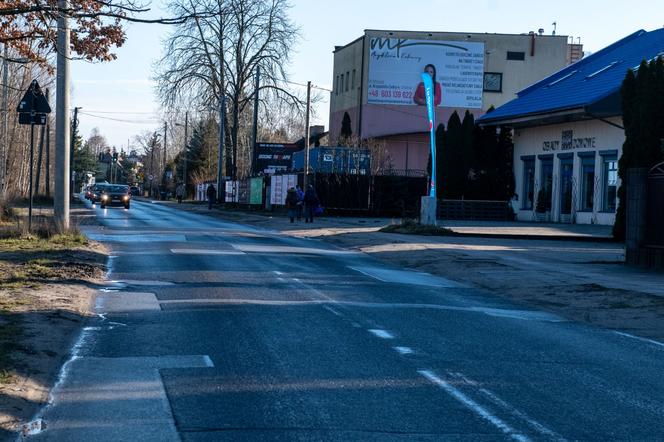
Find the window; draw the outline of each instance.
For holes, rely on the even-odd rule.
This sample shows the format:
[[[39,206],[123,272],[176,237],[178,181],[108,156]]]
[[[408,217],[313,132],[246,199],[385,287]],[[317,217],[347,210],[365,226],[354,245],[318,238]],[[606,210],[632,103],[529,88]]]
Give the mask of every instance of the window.
[[[343,92],[344,82],[344,74],[341,74],[340,84],[340,88],[341,92]]]
[[[351,89],[355,89],[356,71],[357,70],[353,69],[352,74],[352,82]]]
[[[512,51],[508,51],[507,54],[507,60],[520,61],[524,61],[525,59],[525,52]]]
[[[617,157],[613,156],[605,156],[603,159],[603,199],[602,210],[608,212],[615,212],[616,208],[617,182],[618,176],[618,166]]]
[[[349,90],[350,72],[347,71],[346,74],[345,91],[348,92]]]
[[[560,158],[560,199],[561,203],[560,210],[560,215],[567,215],[571,214],[572,202],[573,174],[573,163],[572,158]]]
[[[338,95],[340,87],[340,81],[339,83],[340,77],[341,76],[337,75],[336,80],[335,96],[336,95]]]
[[[541,162],[541,173],[540,177],[541,183],[539,193],[538,191],[537,208],[538,212],[546,212],[551,210],[552,200],[553,178],[553,163],[552,159],[543,159]]]
[[[581,204],[580,211],[593,211],[594,204],[595,174],[595,157],[594,156],[585,156],[581,158],[581,169],[582,174],[581,179]]]
[[[535,159],[531,157],[527,158],[523,158],[523,196],[522,209],[527,210],[532,210],[534,202],[534,192],[535,170]]]

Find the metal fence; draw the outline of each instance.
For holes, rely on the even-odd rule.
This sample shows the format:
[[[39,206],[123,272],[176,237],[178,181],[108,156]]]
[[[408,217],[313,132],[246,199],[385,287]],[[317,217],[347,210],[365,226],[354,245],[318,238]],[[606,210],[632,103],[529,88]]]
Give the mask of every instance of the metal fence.
[[[655,166],[649,171],[647,179],[647,197],[646,238],[646,245],[653,246],[664,247],[664,162]]]

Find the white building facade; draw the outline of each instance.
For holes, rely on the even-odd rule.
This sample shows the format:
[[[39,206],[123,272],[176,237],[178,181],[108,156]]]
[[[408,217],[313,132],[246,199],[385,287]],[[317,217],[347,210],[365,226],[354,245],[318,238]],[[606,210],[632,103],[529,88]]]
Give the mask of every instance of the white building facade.
[[[620,184],[618,173],[618,160],[622,153],[622,146],[625,139],[620,117],[603,120],[591,120],[516,129],[514,133],[514,157],[515,189],[516,196],[512,202],[518,220],[609,225],[614,223],[617,204],[617,190]]]

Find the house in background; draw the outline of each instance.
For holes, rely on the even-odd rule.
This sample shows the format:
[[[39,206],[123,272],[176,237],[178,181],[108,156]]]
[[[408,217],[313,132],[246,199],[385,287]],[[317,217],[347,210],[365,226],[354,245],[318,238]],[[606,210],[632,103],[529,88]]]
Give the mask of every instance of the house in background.
[[[425,172],[429,153],[428,122],[425,111],[418,100],[420,77],[424,69],[435,70],[436,80],[441,86],[436,95],[436,124],[446,123],[455,110],[462,115],[467,109],[478,117],[491,107],[497,107],[513,99],[518,91],[580,59],[583,55],[581,44],[569,44],[567,36],[546,35],[542,33],[508,34],[366,30],[363,36],[344,46],[336,47],[334,51],[333,86],[330,103],[330,145],[337,145],[345,113],[349,114],[353,138],[363,140],[371,139],[382,144],[389,155],[392,169]]]
[[[517,195],[512,203],[518,219],[528,221],[540,219],[568,223],[612,225],[615,221],[619,181],[618,164],[625,138],[622,118],[620,89],[628,69],[637,69],[642,60],[650,60],[664,54],[664,29],[648,32],[641,30],[632,34],[519,92],[517,98],[480,118],[478,122],[483,125],[505,125],[514,128],[514,169]]]

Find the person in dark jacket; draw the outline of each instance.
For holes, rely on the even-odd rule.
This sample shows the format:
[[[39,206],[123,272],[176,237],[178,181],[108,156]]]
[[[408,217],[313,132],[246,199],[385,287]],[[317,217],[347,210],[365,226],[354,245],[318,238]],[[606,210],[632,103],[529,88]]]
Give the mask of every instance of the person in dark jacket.
[[[209,184],[206,191],[207,195],[208,203],[208,208],[210,211],[216,198],[217,193],[215,188],[213,184]]]
[[[297,208],[297,218],[298,222],[301,221],[304,209],[304,192],[299,185],[297,186],[296,187],[296,191],[298,199]]]
[[[288,214],[291,223],[294,223],[294,220],[297,214],[298,201],[298,197],[297,192],[295,188],[291,187],[287,192],[286,200],[285,201]]]
[[[319,200],[314,188],[313,185],[308,185],[307,189],[304,196],[305,216],[305,223],[313,223],[314,215],[315,211],[319,204]]]

